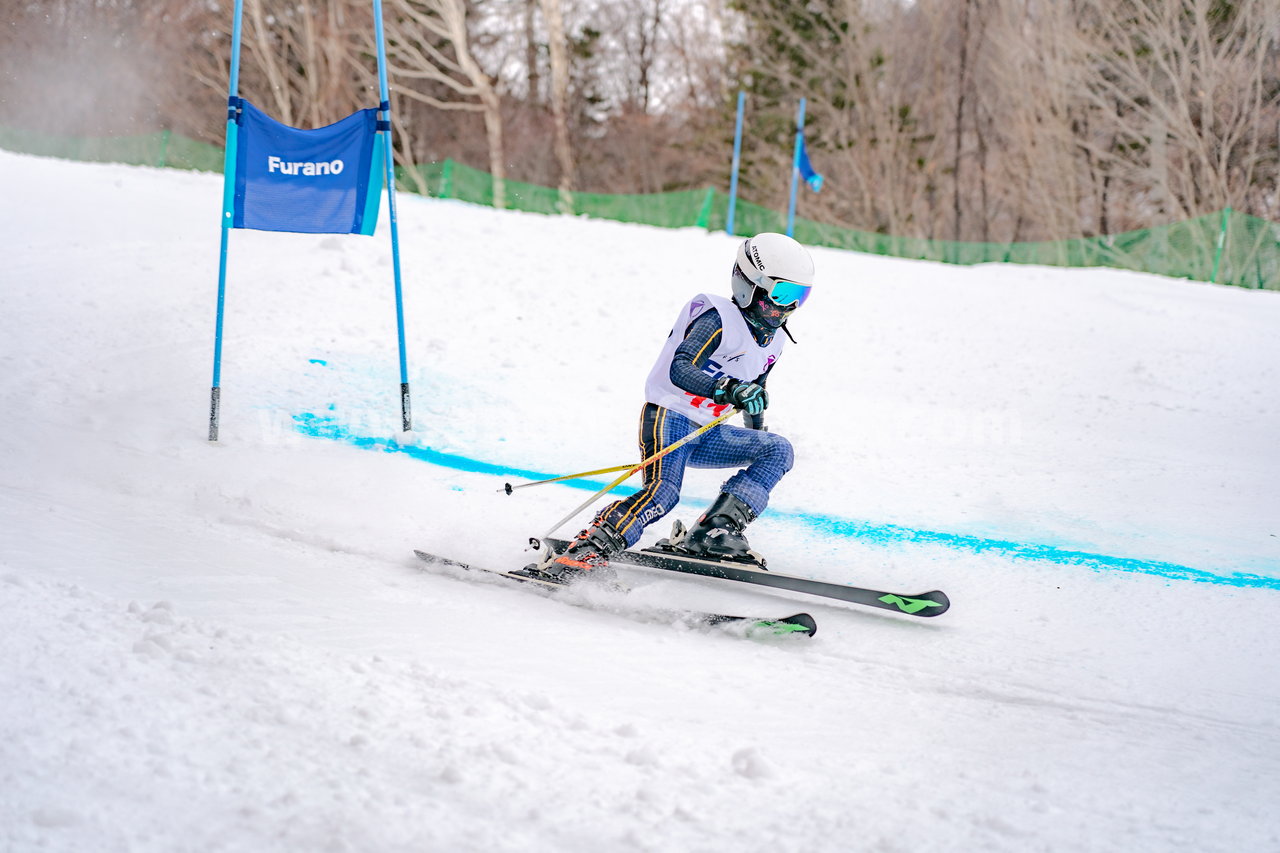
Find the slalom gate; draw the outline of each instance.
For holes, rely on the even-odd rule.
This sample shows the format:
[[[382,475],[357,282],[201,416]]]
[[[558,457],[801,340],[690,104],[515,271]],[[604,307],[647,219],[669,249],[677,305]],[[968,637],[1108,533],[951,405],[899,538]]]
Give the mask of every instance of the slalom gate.
[[[229,233],[233,228],[280,232],[373,235],[378,217],[379,201],[384,183],[387,188],[399,350],[401,419],[403,431],[412,430],[407,364],[398,229],[395,204],[390,112],[381,1],[372,0],[376,33],[380,100],[378,107],[361,110],[329,126],[313,129],[298,129],[281,124],[238,95],[243,13],[243,0],[235,0],[223,172],[224,184],[213,373],[209,418],[209,441],[218,441],[220,425],[222,356]]]

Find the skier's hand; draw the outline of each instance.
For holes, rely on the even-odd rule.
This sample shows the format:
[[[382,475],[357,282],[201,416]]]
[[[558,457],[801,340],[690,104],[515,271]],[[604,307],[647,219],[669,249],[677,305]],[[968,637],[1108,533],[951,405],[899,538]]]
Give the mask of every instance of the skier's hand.
[[[726,377],[717,381],[714,396],[714,402],[721,405],[727,403],[745,411],[751,415],[759,415],[768,407],[768,393],[764,388],[754,382],[744,382],[730,377]]]

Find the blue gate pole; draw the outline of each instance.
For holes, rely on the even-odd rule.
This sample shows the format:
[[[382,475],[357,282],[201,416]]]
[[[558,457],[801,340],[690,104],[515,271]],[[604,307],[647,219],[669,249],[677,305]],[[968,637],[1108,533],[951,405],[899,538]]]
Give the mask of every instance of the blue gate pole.
[[[740,91],[738,95],[730,187],[726,228],[726,233],[730,235],[734,234],[736,204],[744,114],[745,92]]]
[[[219,269],[213,367],[208,440],[217,442],[219,433],[220,411],[220,379],[224,318],[228,245],[228,235],[234,223],[233,212],[237,147],[238,81],[242,27],[243,0],[236,0],[234,10],[226,134],[224,157],[224,185],[222,213]]]
[[[398,225],[395,194],[395,181],[388,79],[386,69],[386,54],[381,0],[372,0],[375,22],[380,96],[379,115],[380,123],[385,120],[385,129],[379,131],[383,135],[389,217],[391,237],[399,354],[401,411],[402,415],[402,431],[412,431],[412,424],[405,335],[401,269],[398,234]]]
[[[790,196],[786,232],[786,236],[793,236],[799,174],[799,166],[800,154],[803,137],[806,99],[801,97],[799,104],[797,118],[797,126],[790,187]]]

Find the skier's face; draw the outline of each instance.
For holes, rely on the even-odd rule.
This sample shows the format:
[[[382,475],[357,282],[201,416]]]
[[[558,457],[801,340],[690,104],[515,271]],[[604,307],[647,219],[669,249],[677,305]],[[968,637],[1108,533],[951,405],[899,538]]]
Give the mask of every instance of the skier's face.
[[[749,312],[761,325],[771,329],[778,329],[801,302],[798,301],[786,306],[780,305],[771,298],[763,288],[757,287],[754,293]]]

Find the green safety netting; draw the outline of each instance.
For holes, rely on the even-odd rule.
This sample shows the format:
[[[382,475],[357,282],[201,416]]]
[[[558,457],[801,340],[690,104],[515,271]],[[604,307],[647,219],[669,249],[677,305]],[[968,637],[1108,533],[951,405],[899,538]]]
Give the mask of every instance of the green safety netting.
[[[12,151],[83,161],[119,163],[222,172],[224,149],[165,131],[146,135],[113,137],[80,137],[60,136],[0,127],[0,148]]]
[[[956,242],[892,236],[797,219],[793,233],[803,243],[878,254],[959,264],[1008,263],[1079,267],[1104,266],[1247,287],[1280,290],[1280,225],[1229,209],[1173,224],[1100,237],[1054,241],[1007,243]],[[712,188],[653,194],[602,194],[578,192],[563,200],[558,189],[509,180],[504,182],[505,208],[545,214],[565,213],[666,227],[693,227],[724,231],[727,219],[729,196]],[[0,127],[0,149],[71,159],[215,171],[222,169],[223,149],[167,132],[128,137],[92,138],[56,136]],[[398,169],[398,188],[484,205],[494,205],[494,181],[488,173],[451,160]],[[767,231],[786,231],[786,214],[740,200],[735,207],[734,233],[743,235]]]
[[[708,226],[714,192],[706,189],[653,194],[603,194],[576,192],[572,194],[564,211],[558,189],[506,179],[504,186],[505,208],[537,213],[554,214],[565,212],[599,218],[667,227]],[[424,185],[431,196],[455,199],[485,205],[494,204],[494,181],[489,173],[450,160],[411,167],[417,179],[401,168],[397,182],[400,188],[416,189]]]

